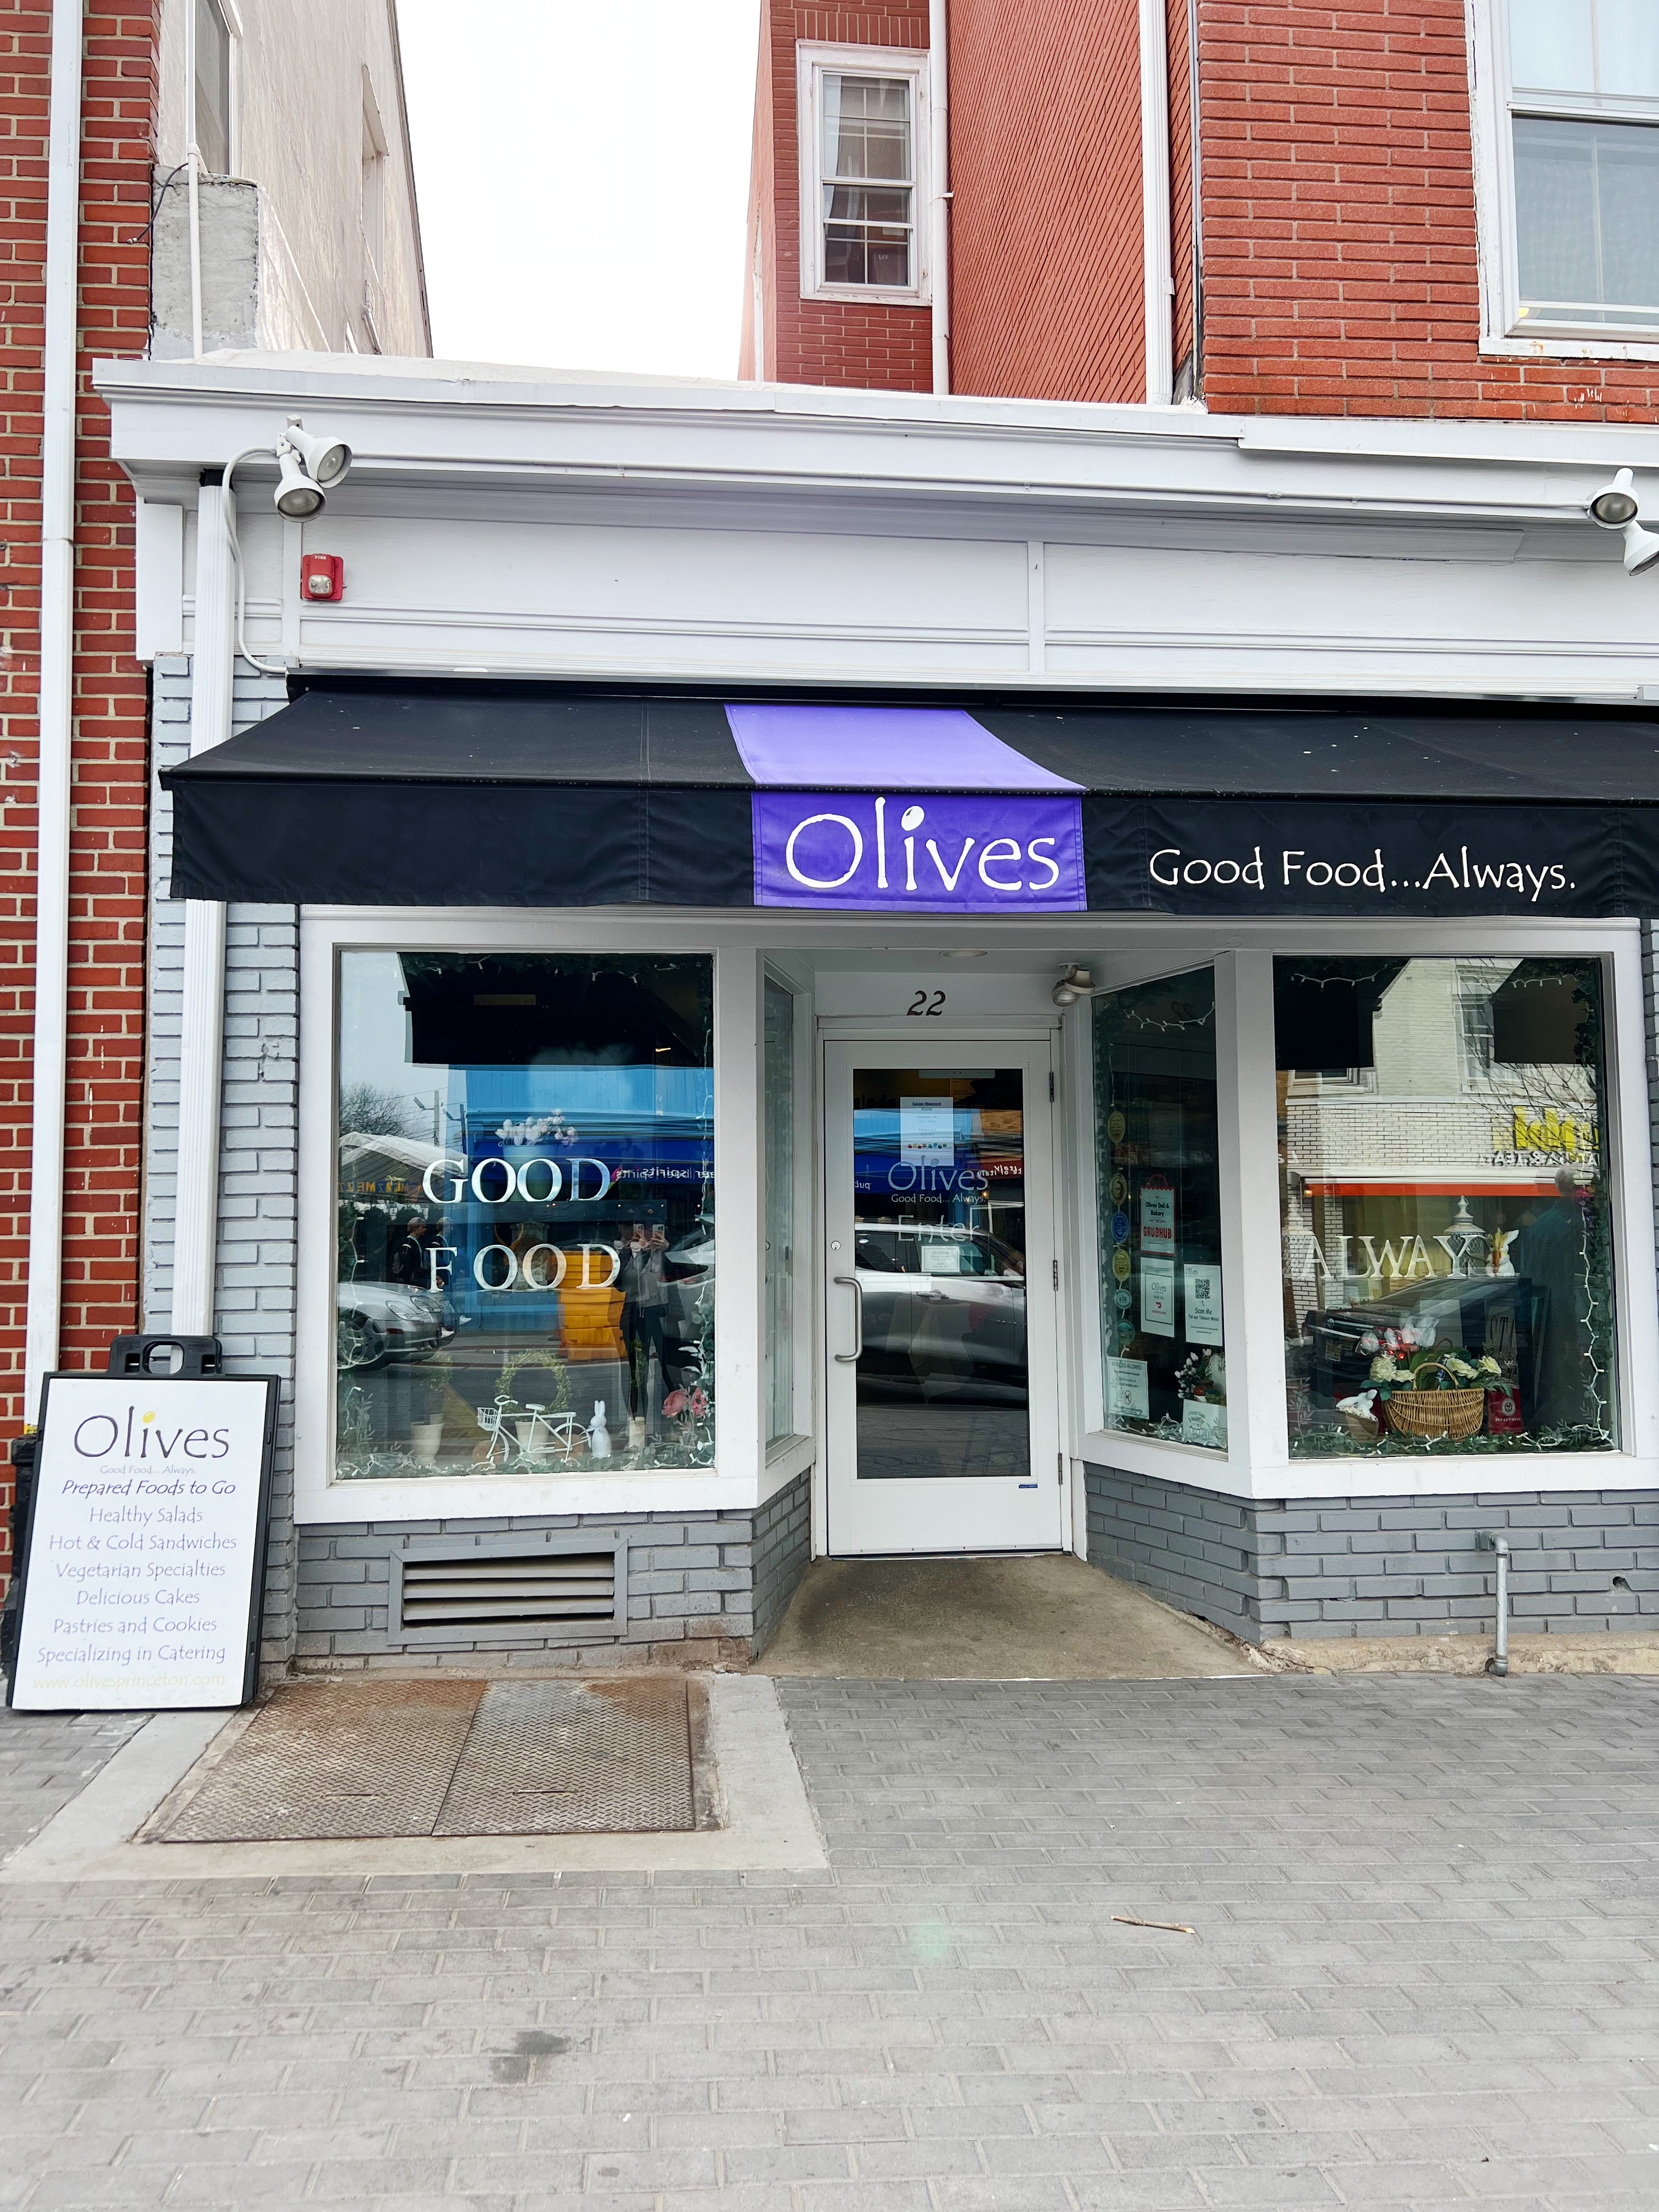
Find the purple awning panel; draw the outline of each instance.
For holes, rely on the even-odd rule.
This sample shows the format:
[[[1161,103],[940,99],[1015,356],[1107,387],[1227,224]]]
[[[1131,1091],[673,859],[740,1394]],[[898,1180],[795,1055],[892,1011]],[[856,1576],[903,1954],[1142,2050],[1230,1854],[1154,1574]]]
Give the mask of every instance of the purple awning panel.
[[[726,714],[744,766],[757,786],[766,788],[1036,792],[1079,792],[1084,787],[1039,765],[996,736],[963,708],[785,703],[726,705]]]

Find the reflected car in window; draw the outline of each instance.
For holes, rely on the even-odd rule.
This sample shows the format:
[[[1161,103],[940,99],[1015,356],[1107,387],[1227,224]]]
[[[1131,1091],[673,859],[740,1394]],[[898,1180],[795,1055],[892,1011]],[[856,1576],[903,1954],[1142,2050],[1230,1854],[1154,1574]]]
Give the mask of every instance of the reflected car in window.
[[[858,1229],[854,1267],[862,1294],[864,1354],[860,1369],[860,1395],[905,1401],[1024,1404],[1027,1388],[1025,1282],[1022,1256],[1002,1240],[982,1232],[933,1224],[884,1224]]]
[[[371,1281],[343,1281],[337,1285],[337,1340],[338,1367],[343,1370],[374,1369],[391,1360],[418,1360],[434,1352],[455,1335],[459,1322],[453,1303],[444,1295],[422,1292],[397,1285]]]

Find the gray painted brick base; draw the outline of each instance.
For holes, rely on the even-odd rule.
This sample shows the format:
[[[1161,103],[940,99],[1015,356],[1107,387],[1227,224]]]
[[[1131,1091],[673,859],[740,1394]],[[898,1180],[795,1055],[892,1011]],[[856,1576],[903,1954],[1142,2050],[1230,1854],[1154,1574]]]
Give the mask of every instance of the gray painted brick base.
[[[1095,1466],[1085,1468],[1090,1561],[1255,1644],[1273,1637],[1320,1638],[1486,1632],[1492,1621],[1492,1555],[1475,1549],[1475,1533],[1486,1528],[1506,1534],[1513,1556],[1510,1586],[1513,1625],[1523,1633],[1659,1630],[1659,1492],[1515,1492],[1397,1498],[1335,1497],[1287,1501],[1231,1499],[1181,1484]]]
[[[482,1654],[591,1666],[624,1656],[690,1666],[757,1656],[775,1627],[808,1562],[810,1479],[804,1474],[756,1510],[698,1514],[581,1515],[350,1523],[299,1528],[295,1662],[301,1668],[416,1659],[435,1665],[465,1663]],[[390,1620],[393,1559],[414,1542],[444,1537],[455,1542],[549,1530],[625,1537],[628,1621],[625,1636],[548,1637],[505,1631],[434,1649],[430,1637],[395,1635]]]

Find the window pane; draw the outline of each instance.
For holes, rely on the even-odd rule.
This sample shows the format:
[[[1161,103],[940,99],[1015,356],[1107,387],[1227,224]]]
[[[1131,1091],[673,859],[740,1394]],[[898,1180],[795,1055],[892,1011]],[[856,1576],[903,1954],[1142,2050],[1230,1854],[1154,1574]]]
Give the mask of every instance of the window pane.
[[[1659,128],[1517,117],[1514,124],[1521,296],[1532,313],[1583,321],[1650,320],[1659,315]]]
[[[1227,1440],[1226,1376],[1222,1318],[1213,973],[1208,969],[1101,996],[1094,1001],[1096,1121],[1106,1427],[1224,1450]]]
[[[1595,86],[1595,42],[1590,0],[1510,0],[1510,64],[1511,84],[1532,89],[1593,92]]]
[[[764,1073],[766,1134],[766,1242],[765,1261],[769,1443],[794,1434],[793,1269],[793,1109],[794,1001],[791,992],[769,981],[764,991]]]
[[[230,70],[230,37],[224,18],[215,0],[194,0],[195,60],[194,132],[198,153],[206,172],[220,176],[228,173],[229,166]]]
[[[337,1476],[343,1478],[589,1473],[601,1462],[625,1468],[705,1465],[714,1457],[714,1291],[712,964],[708,959],[349,951],[340,958],[337,1327]]]
[[[1604,96],[1659,97],[1659,11],[1653,0],[1596,0],[1598,88]]]
[[[831,178],[911,179],[909,80],[827,76],[824,80],[824,174]]]
[[[1284,1297],[1291,1450],[1295,1457],[1605,1449],[1617,1443],[1611,1207],[1602,1136],[1606,1125],[1601,968],[1590,960],[1275,960]]]
[[[824,281],[829,283],[866,284],[903,288],[911,283],[909,237],[908,231],[886,228],[877,229],[837,223],[826,226],[824,246]]]

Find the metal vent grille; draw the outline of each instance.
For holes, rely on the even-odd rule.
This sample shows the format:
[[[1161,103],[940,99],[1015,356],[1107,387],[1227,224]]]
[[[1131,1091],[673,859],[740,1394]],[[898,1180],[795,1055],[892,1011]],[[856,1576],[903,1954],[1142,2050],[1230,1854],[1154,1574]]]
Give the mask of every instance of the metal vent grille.
[[[611,1628],[616,1615],[617,1559],[614,1550],[586,1553],[477,1555],[462,1559],[406,1559],[403,1562],[401,1615],[404,1628],[552,1626],[592,1623]]]

